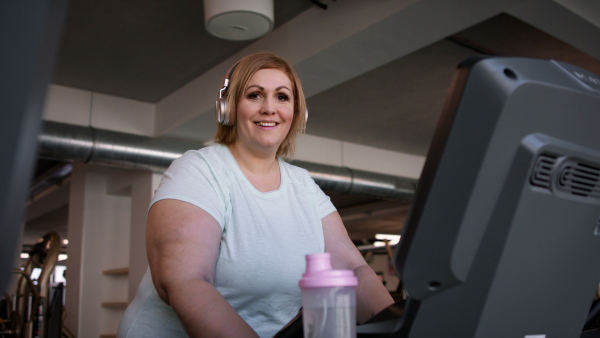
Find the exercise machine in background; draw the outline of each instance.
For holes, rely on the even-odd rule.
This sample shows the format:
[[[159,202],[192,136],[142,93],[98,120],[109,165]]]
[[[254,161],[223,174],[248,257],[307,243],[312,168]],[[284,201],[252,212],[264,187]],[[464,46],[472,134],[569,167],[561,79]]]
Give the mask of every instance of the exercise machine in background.
[[[0,338],[31,338],[35,337],[46,338],[74,337],[62,324],[64,317],[63,302],[64,284],[60,283],[53,287],[51,278],[57,264],[62,244],[59,235],[51,231],[38,241],[29,252],[29,257],[22,268],[13,270],[14,274],[19,275],[17,288],[14,295],[7,295],[3,301],[0,311]]]

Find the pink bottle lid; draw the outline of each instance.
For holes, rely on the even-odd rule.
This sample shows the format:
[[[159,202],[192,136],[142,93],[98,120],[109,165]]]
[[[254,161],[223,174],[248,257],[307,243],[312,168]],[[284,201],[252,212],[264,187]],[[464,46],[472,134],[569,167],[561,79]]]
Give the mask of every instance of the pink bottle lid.
[[[332,269],[331,262],[331,258],[329,253],[325,252],[323,253],[319,253],[306,255],[306,271],[299,283],[300,288],[340,287],[357,287],[358,282],[352,270],[342,270]]]

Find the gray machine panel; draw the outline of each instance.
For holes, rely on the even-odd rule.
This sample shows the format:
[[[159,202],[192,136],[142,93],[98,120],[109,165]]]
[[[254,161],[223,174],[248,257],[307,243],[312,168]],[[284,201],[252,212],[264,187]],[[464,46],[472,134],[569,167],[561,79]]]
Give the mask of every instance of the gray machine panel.
[[[431,337],[579,337],[600,279],[600,89],[598,76],[579,68],[554,61],[519,58],[479,58],[466,61],[460,66],[435,135],[400,243],[395,252],[396,264],[410,296],[398,331],[387,336]],[[357,330],[360,336],[372,336],[367,325]]]

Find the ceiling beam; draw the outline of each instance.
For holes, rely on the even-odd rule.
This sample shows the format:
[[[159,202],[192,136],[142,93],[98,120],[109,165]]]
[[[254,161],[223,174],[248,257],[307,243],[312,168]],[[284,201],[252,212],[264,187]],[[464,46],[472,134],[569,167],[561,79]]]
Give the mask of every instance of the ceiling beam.
[[[206,123],[213,120],[214,102],[217,96],[218,88],[229,66],[243,56],[256,51],[270,50],[284,57],[296,66],[308,97],[314,95],[417,50],[454,33],[502,12],[510,2],[498,0],[493,1],[465,0],[448,2],[444,0],[390,0],[371,3],[367,6],[360,0],[348,0],[333,3],[326,11],[312,7],[269,34],[182,87],[158,103],[156,111],[155,135],[162,135],[203,114],[209,115],[200,120]]]

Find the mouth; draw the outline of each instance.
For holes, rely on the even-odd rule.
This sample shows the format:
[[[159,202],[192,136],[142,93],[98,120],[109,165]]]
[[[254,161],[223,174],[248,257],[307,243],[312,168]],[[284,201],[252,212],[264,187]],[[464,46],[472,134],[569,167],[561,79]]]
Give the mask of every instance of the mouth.
[[[260,122],[255,122],[256,125],[262,127],[273,127],[279,124],[276,122],[272,122],[258,121]]]

